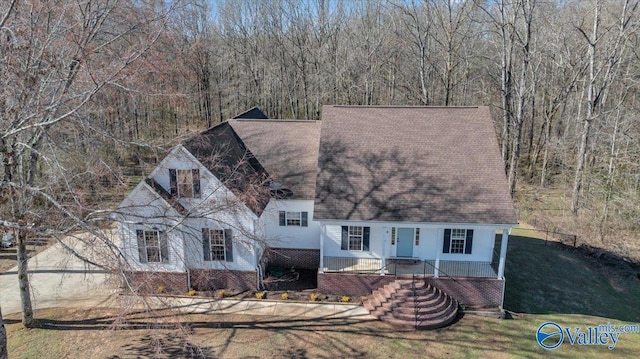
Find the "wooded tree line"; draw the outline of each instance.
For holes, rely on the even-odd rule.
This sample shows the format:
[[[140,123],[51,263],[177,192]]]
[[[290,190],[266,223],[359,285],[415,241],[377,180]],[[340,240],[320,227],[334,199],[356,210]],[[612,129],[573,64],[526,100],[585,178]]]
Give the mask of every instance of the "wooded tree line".
[[[638,0],[545,1],[539,0],[452,1],[444,0],[264,0],[196,0],[171,3],[153,0],[136,2],[76,0],[72,2],[14,1],[6,3],[2,13],[2,68],[0,112],[2,116],[4,179],[21,172],[23,184],[46,183],[50,195],[84,216],[109,192],[121,197],[123,165],[141,164],[132,160],[137,153],[165,149],[191,133],[206,128],[257,105],[273,118],[319,119],[322,104],[465,106],[486,104],[492,108],[512,193],[522,184],[565,190],[573,213],[586,213],[604,227],[627,230],[639,228],[640,128],[634,117],[638,107]]]
[[[158,154],[185,137],[257,105],[273,118],[319,119],[322,104],[455,106],[484,105],[491,106],[512,193],[524,186],[556,188],[568,197],[568,210],[585,217],[599,229],[600,240],[613,231],[636,232],[640,226],[640,126],[638,122],[640,74],[638,0],[459,0],[263,0],[176,1],[156,0],[125,1],[115,0],[12,0],[0,2],[0,227],[17,231],[20,248],[23,237],[34,233],[61,235],[77,228],[94,232],[93,223],[103,212],[105,200],[119,201],[126,190],[126,166],[142,165],[149,154]],[[25,249],[18,250],[26,272]],[[29,321],[30,311],[24,309],[25,321]]]
[[[605,227],[630,230],[639,228],[640,128],[635,115],[638,109],[638,0],[545,1],[539,0],[454,1],[444,0],[375,0],[365,1],[315,0],[305,1],[283,0],[264,1],[234,0],[230,1],[194,1],[180,8],[157,44],[131,78],[137,90],[104,92],[93,116],[123,140],[136,141],[163,138],[167,144],[178,135],[205,128],[257,104],[273,118],[319,119],[322,104],[463,106],[468,105],[491,105],[512,193],[523,183],[566,190],[572,213],[582,211]]]

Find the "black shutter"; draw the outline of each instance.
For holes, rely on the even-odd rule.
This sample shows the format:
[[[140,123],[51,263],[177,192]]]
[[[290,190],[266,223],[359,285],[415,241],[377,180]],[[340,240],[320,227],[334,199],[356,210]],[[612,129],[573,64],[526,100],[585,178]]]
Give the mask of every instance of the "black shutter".
[[[158,233],[160,245],[161,257],[161,262],[166,263],[170,262],[169,261],[168,248],[168,243],[167,236],[165,232],[161,232],[159,231]]]
[[[466,254],[470,254],[472,253],[473,235],[473,231],[472,229],[468,229],[466,232],[465,255]]]
[[[342,232],[341,249],[344,250],[348,250],[349,248],[348,230],[348,226],[342,226]]]
[[[233,262],[233,249],[232,234],[232,230],[230,229],[226,229],[224,230],[225,238],[225,248],[226,254],[225,252],[226,261],[229,262]]]
[[[203,246],[204,260],[207,261],[211,261],[210,239],[210,233],[208,228],[202,228],[202,240]]]
[[[308,212],[301,212],[301,226],[303,227],[307,227],[308,225]]]
[[[286,218],[285,211],[279,211],[279,226],[286,226]]]
[[[139,256],[139,261],[142,263],[146,263],[147,261],[146,249],[144,237],[144,231],[139,229],[136,232],[138,248]]]
[[[450,245],[451,233],[451,229],[445,229],[444,232],[444,238],[443,249],[443,253],[449,253],[450,251]]]
[[[363,227],[363,251],[369,251],[370,233],[370,227]]]
[[[170,194],[172,195],[176,195],[177,191],[177,178],[176,169],[169,169],[170,185]]]
[[[195,199],[196,198],[200,198],[200,182],[199,169],[192,169],[193,189]]]

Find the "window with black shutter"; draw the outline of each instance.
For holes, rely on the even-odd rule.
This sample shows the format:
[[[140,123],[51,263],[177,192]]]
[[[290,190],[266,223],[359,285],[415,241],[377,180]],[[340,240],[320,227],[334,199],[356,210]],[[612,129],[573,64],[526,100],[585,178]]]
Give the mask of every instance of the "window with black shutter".
[[[156,230],[147,230],[137,229],[136,234],[138,247],[139,261],[142,263],[156,262],[161,263],[166,263],[169,259],[169,254],[167,237],[164,232]]]
[[[354,226],[342,226],[342,235],[341,248],[342,250],[357,251],[370,251],[370,227]]]
[[[233,249],[230,229],[213,229],[203,228],[202,232],[203,249],[204,261],[222,261],[233,262]]]
[[[180,198],[199,198],[201,191],[199,169],[169,169],[170,187],[170,193]]]
[[[279,211],[279,226],[283,226],[306,227],[308,226],[308,212],[288,211]]]
[[[444,234],[443,253],[460,254],[472,254],[473,238],[473,229],[445,229]]]

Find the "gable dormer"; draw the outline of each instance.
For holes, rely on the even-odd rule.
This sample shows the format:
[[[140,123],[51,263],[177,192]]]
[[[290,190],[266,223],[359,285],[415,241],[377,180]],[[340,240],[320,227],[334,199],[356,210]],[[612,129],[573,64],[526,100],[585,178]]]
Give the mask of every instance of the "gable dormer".
[[[201,165],[198,160],[185,149],[182,145],[178,145],[167,155],[151,173],[149,177],[173,198],[180,200],[186,200],[201,197]]]

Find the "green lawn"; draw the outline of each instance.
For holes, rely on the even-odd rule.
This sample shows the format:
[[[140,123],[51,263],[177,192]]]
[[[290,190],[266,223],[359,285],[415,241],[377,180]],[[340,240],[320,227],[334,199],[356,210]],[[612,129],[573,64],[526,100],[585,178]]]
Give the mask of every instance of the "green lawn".
[[[640,322],[640,281],[634,272],[619,270],[599,264],[595,260],[585,257],[577,251],[564,249],[561,245],[550,241],[546,247],[543,240],[531,237],[532,232],[515,229],[510,236],[505,274],[506,281],[505,308],[518,312],[541,314],[579,314],[597,316],[631,322]]]

